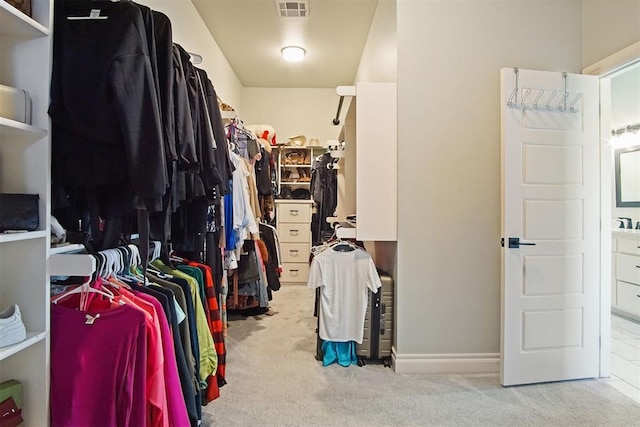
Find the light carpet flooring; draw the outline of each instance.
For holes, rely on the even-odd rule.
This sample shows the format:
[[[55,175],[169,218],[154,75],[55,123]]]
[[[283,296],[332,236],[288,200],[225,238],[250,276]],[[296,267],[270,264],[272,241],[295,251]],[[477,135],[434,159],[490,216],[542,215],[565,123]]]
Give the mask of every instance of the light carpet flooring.
[[[314,292],[302,285],[290,285],[273,294],[272,308],[279,313],[272,316],[232,316],[229,322],[229,335],[227,341],[227,385],[221,389],[221,397],[204,408],[203,426],[606,426],[640,426],[640,405],[601,380],[584,380],[505,388],[500,386],[498,374],[454,375],[421,375],[397,374],[381,365],[369,364],[364,367],[352,366],[346,368],[336,365],[324,367],[314,358],[316,343],[316,319],[312,316]]]

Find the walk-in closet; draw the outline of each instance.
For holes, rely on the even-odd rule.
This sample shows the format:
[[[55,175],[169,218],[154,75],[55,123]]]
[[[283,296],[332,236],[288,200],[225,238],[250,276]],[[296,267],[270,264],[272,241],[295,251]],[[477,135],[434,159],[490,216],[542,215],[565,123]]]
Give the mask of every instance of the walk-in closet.
[[[0,0],[0,425],[98,427],[279,425],[635,425],[640,410],[640,0],[525,0],[520,2],[361,0]]]

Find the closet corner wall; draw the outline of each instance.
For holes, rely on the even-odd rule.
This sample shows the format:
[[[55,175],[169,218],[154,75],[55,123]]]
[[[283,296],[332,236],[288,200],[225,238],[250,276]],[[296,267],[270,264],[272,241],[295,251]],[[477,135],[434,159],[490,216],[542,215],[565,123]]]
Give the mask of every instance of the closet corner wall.
[[[25,90],[29,93],[32,104],[32,124],[27,124],[0,117],[0,193],[27,193],[39,195],[39,230],[31,232],[14,234],[0,234],[0,298],[2,309],[14,304],[19,305],[27,332],[27,339],[15,345],[0,348],[0,381],[16,379],[22,383],[23,393],[22,415],[27,426],[48,426],[49,408],[49,359],[50,336],[49,304],[50,202],[50,128],[48,115],[51,56],[51,30],[53,2],[49,0],[32,0],[32,19],[4,1],[0,0],[0,84]]]

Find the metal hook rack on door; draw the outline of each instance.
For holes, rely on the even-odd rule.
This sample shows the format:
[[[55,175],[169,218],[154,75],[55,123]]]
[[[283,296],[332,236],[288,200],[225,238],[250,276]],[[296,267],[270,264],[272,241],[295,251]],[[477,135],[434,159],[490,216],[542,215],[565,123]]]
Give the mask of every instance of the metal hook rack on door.
[[[568,89],[566,72],[562,72],[563,84],[563,90],[555,90],[539,88],[519,88],[519,70],[516,66],[514,69],[515,77],[515,86],[507,101],[507,106],[511,108],[524,110],[532,109],[537,111],[578,113],[580,110],[578,106],[582,97],[582,93],[576,93],[574,98],[569,102],[569,100],[572,96]],[[527,103],[527,99],[531,96],[532,92],[537,92],[533,104]],[[555,103],[552,101],[560,94],[559,102]],[[518,103],[518,96],[521,90],[521,101]]]

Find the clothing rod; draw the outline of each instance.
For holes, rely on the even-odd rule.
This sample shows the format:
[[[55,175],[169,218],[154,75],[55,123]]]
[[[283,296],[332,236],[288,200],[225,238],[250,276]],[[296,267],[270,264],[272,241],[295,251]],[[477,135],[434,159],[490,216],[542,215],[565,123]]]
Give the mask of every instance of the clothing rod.
[[[340,124],[340,120],[339,118],[343,103],[344,99],[344,96],[340,96],[339,102],[337,110],[336,117],[335,117],[332,122],[334,126],[335,124],[336,126]]]
[[[626,127],[622,127],[617,129],[612,129],[611,131],[611,135],[614,136],[620,135],[625,133],[626,132],[637,132],[640,128],[640,123],[635,123],[637,124],[627,125]]]

